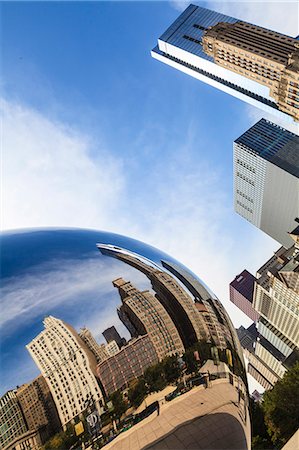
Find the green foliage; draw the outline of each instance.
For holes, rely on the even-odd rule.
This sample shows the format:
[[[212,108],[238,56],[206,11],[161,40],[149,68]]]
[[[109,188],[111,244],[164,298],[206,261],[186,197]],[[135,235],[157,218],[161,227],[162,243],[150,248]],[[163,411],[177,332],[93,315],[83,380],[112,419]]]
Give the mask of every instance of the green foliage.
[[[177,380],[180,376],[181,373],[177,358],[176,356],[172,356],[164,359],[162,363],[163,370],[165,379],[167,383],[172,383]]]
[[[273,444],[272,446],[271,440],[269,443],[269,439],[261,437],[262,436],[257,435],[252,437],[251,448],[251,450],[270,450],[274,449]]]
[[[284,375],[283,379],[277,382],[271,391],[266,392],[263,397],[263,408],[265,415],[265,422],[272,441],[277,446],[281,447],[288,441],[298,428],[299,424],[299,361],[298,363]]]
[[[188,349],[183,356],[183,359],[186,364],[187,369],[187,373],[190,374],[197,372],[198,368],[198,363],[195,359],[194,355],[194,351],[192,349]]]
[[[264,419],[264,412],[262,406],[258,402],[254,402],[251,398],[250,401],[251,422],[252,444],[252,450],[266,449],[270,449],[274,448],[269,435],[267,429]]]
[[[110,396],[110,400],[112,401],[114,409],[114,413],[117,419],[118,418],[119,419],[122,415],[128,409],[128,405],[126,401],[125,401],[121,392],[120,391],[116,391]]]
[[[78,441],[78,438],[75,433],[74,428],[72,425],[68,425],[66,431],[60,431],[62,432],[56,434],[49,440],[44,444],[44,450],[65,450],[69,448],[73,445]]]
[[[163,389],[167,384],[164,373],[163,363],[159,363],[155,365],[147,368],[143,376],[146,385],[148,389],[148,392],[157,392]]]
[[[130,401],[130,402],[134,407],[138,407],[141,404],[145,397],[147,392],[144,379],[140,378],[135,384],[131,386],[128,393],[128,397]]]

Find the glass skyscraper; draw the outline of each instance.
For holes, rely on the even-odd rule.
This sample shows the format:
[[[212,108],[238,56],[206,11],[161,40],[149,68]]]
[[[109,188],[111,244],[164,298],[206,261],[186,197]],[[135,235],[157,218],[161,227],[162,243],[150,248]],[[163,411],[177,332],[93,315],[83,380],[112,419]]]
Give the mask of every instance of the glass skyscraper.
[[[299,58],[296,39],[283,35],[195,5],[190,5],[162,35],[158,40],[158,45],[151,51],[153,57],[167,64],[238,98],[247,102],[288,122],[299,119],[299,75],[297,65]]]
[[[283,128],[264,119],[262,119],[234,141],[234,207],[236,212],[287,248],[294,244],[288,233],[298,225],[295,220],[299,215],[299,137]]]

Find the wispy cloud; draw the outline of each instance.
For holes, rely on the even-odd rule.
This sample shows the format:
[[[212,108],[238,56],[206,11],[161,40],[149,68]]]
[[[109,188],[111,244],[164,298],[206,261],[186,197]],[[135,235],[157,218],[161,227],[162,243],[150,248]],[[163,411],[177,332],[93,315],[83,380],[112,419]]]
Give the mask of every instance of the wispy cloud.
[[[294,1],[280,0],[275,1],[267,0],[257,0],[249,2],[245,0],[233,1],[218,1],[210,0],[208,3],[208,7],[215,10],[234,17],[283,33],[293,36],[297,36],[299,33],[299,24],[298,22],[299,6],[298,2]]]
[[[205,2],[191,2],[187,0],[171,0],[170,3],[177,11],[181,12],[191,3],[197,4],[240,19],[254,23],[258,25],[296,37],[299,33],[299,24],[298,20],[299,10],[299,5],[297,1],[279,0],[255,0],[251,1],[245,0],[223,0],[221,1],[209,0]]]
[[[109,153],[103,146],[101,142],[95,141],[63,123],[49,119],[37,111],[21,104],[2,100],[3,125],[3,155],[2,170],[3,178],[2,185],[3,191],[2,228],[6,229],[18,227],[66,225],[64,226],[106,227],[111,224],[112,219],[111,215],[120,203],[125,190],[125,182],[122,172],[123,162]],[[91,154],[96,155],[92,159]]]
[[[123,167],[123,162],[114,156],[113,149],[102,149],[100,144],[96,158],[90,156],[95,145],[91,136],[87,137],[59,121],[54,121],[32,109],[6,101],[4,117],[4,228],[48,226],[88,227],[98,229],[105,229],[134,237],[155,246],[177,258],[197,273],[228,306],[228,283],[249,260],[250,270],[255,271],[276,246],[273,241],[251,226],[246,227],[242,220],[232,212],[232,192],[223,188],[223,181],[227,178],[226,169],[206,152],[208,145],[198,123],[191,118],[182,142],[177,142],[175,136],[161,134],[160,148],[175,148],[170,158],[156,157],[148,173],[139,183],[137,188],[133,181],[144,163],[143,159],[134,161],[134,167]],[[74,285],[79,293],[94,283],[92,275],[97,269],[92,260],[84,267],[74,266],[70,272],[53,273],[41,283],[26,279],[27,285],[7,293],[7,308],[2,320],[16,319],[19,313],[34,317],[34,308],[43,308],[47,303],[56,307],[71,300],[76,291],[69,292],[64,286],[64,277],[72,277]],[[145,129],[137,138],[139,148],[147,148],[151,154],[149,135]],[[240,233],[241,227],[252,244],[250,249]],[[242,314],[234,312],[237,324],[242,320]],[[257,251],[256,243],[263,242],[263,252]],[[16,295],[15,305],[9,300]],[[126,194],[130,186],[131,198]],[[53,290],[43,291],[51,285]]]
[[[137,281],[139,287],[144,287],[144,276],[142,275],[136,278],[136,271],[128,266],[111,259],[107,260],[99,256],[81,261],[74,259],[60,259],[39,265],[37,270],[19,276],[6,279],[1,289],[1,297],[2,311],[0,323],[6,333],[12,333],[21,321],[23,325],[34,322],[36,318],[49,314],[55,314],[55,310],[81,310],[80,314],[73,325],[79,327],[85,325],[89,326],[93,319],[93,314],[96,313],[98,325],[108,326],[107,318],[111,316],[113,310],[116,318],[116,307],[120,302],[117,291],[112,285],[112,280],[121,276],[130,280],[132,275]]]

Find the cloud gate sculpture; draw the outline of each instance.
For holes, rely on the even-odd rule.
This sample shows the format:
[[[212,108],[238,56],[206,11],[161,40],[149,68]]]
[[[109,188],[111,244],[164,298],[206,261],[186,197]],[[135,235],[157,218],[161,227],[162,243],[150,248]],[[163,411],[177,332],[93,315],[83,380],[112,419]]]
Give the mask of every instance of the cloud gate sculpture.
[[[3,393],[12,389],[18,399],[18,389],[14,386],[30,382],[30,377],[42,376],[50,393],[60,429],[73,431],[73,437],[91,448],[128,449],[250,449],[250,425],[247,380],[241,347],[232,323],[220,301],[199,278],[176,260],[154,248],[132,239],[110,233],[85,230],[45,230],[6,232],[1,237],[2,259],[2,292],[4,317],[2,329],[3,355]],[[16,374],[14,370],[17,358],[21,370]],[[7,438],[2,443],[8,450],[11,441]],[[51,439],[50,431],[43,441]]]

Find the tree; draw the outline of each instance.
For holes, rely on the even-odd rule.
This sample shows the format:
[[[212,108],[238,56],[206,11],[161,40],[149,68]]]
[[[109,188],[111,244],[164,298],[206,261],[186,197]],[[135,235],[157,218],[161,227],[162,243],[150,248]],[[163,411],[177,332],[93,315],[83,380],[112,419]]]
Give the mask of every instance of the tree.
[[[195,358],[193,349],[188,349],[183,356],[183,360],[185,361],[187,368],[187,373],[191,374],[198,371],[198,363]]]
[[[177,356],[171,356],[164,359],[162,365],[163,370],[165,378],[167,382],[167,383],[171,383],[175,381],[180,377],[181,371],[178,363]]]
[[[252,445],[251,443],[252,450],[269,449],[274,448],[269,435],[267,429],[264,419],[264,412],[262,406],[257,402],[250,398],[251,427],[252,439]]]
[[[297,362],[295,366],[288,371],[281,380],[276,383],[272,390],[266,392],[263,397],[263,408],[265,415],[265,422],[272,441],[277,446],[281,447],[288,441],[298,428],[299,424],[299,362]]]
[[[127,401],[126,403],[121,392],[119,390],[110,395],[110,400],[112,401],[114,409],[114,413],[117,419],[119,419],[122,415],[127,410],[128,406]]]
[[[138,407],[142,402],[145,397],[147,392],[147,388],[146,388],[144,379],[140,378],[137,382],[131,385],[128,392],[128,397],[130,402],[134,407]]]
[[[66,431],[60,431],[62,432],[56,434],[49,440],[45,443],[43,448],[46,450],[51,450],[58,449],[56,450],[66,449],[70,448],[73,445],[78,441],[78,438],[75,433],[74,428],[71,424],[68,424],[67,427]]]
[[[163,368],[163,363],[159,363],[155,365],[147,368],[145,372],[143,377],[149,392],[157,392],[163,389],[167,384],[165,378]]]

